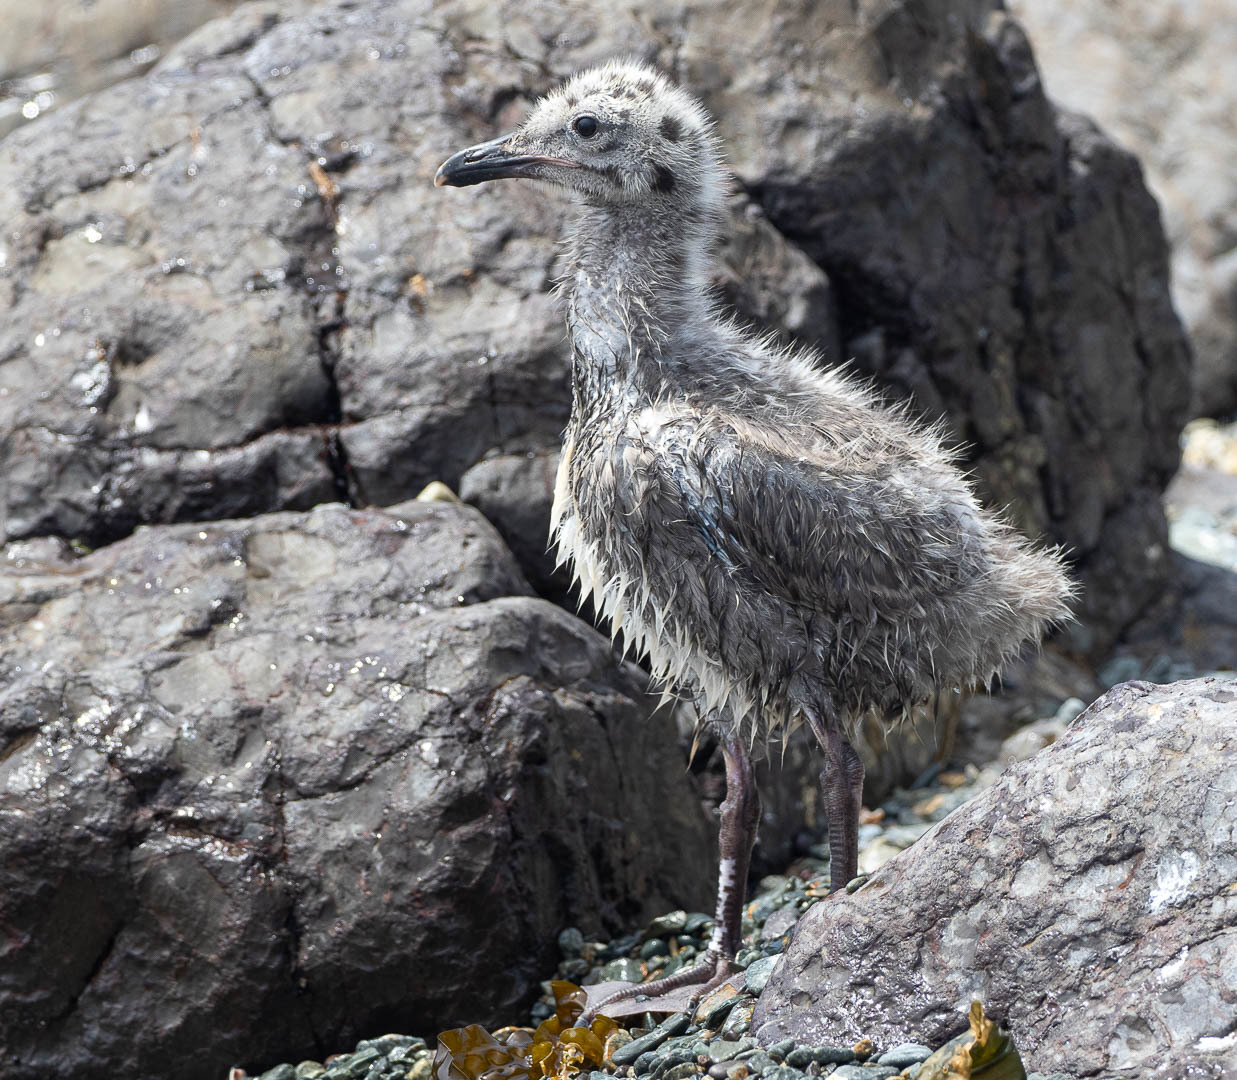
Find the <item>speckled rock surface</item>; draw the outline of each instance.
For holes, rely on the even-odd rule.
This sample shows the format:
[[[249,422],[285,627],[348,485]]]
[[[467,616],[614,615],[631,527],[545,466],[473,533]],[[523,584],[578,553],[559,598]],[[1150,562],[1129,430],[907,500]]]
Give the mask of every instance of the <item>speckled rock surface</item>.
[[[0,1073],[8,1080],[117,1076],[195,1080],[218,1080],[232,1060],[269,1061],[332,1049],[367,1034],[402,1027],[423,1030],[494,1017],[529,1004],[565,922],[614,930],[637,913],[711,901],[713,826],[683,780],[674,728],[665,715],[654,717],[638,671],[615,665],[607,642],[591,628],[528,592],[512,556],[477,511],[457,504],[411,502],[386,512],[333,506],[210,525],[154,527],[82,558],[47,540],[10,544],[0,575],[0,958]]]
[[[853,895],[841,895],[809,909],[759,1001],[752,1028],[764,1046],[792,1036],[799,1042],[846,1042],[866,1034],[879,1044],[914,1039],[936,1046],[956,1032],[958,1014],[974,996],[994,1015],[1007,1021],[1029,1069],[1088,1077],[1233,1060],[1230,1033],[1237,1006],[1237,767],[1237,689],[1232,682],[1203,679],[1163,686],[1127,684],[1114,688],[1077,719],[1062,739],[1011,769],[993,787],[940,823],[908,851],[893,858]]]
[[[483,456],[554,447],[569,404],[561,312],[548,294],[566,201],[533,184],[445,194],[428,183],[446,152],[516,123],[527,100],[576,68],[620,52],[651,58],[700,95],[714,113],[742,189],[735,220],[769,251],[751,264],[752,243],[739,237],[718,282],[754,314],[856,364],[931,415],[944,415],[991,499],[1011,506],[1021,526],[1067,543],[1079,560],[1096,648],[1161,596],[1169,576],[1158,493],[1172,472],[1188,391],[1186,344],[1168,300],[1164,237],[1134,161],[1082,120],[1052,111],[1021,32],[994,0],[762,6],[656,3],[616,13],[611,4],[390,0],[366,5],[254,3],[199,30],[146,76],[96,93],[12,133],[0,146],[0,218],[7,222],[0,297],[12,312],[0,332],[0,526],[10,538],[55,533],[103,543],[146,521],[196,520],[311,505],[329,498],[390,505],[437,478],[452,485]]]

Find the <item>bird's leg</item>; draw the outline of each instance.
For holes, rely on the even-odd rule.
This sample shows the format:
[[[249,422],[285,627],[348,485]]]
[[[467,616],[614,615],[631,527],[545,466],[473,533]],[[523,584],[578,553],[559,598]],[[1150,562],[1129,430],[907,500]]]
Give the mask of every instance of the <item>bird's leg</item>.
[[[650,983],[639,984],[619,991],[590,1008],[580,1022],[587,1023],[607,1006],[639,996],[658,997],[684,986],[701,984],[691,997],[687,1011],[689,1016],[707,993],[725,981],[736,970],[733,962],[741,940],[741,919],[749,867],[760,815],[760,803],[753,766],[746,747],[740,738],[728,735],[721,744],[725,762],[727,784],[725,801],[721,805],[719,883],[714,928],[707,950],[698,962],[691,967]]]
[[[805,710],[808,721],[825,754],[826,762],[820,776],[823,809],[828,821],[830,853],[830,892],[839,890],[857,875],[859,817],[862,805],[864,767],[858,754],[840,730],[836,722],[826,722],[812,710]]]

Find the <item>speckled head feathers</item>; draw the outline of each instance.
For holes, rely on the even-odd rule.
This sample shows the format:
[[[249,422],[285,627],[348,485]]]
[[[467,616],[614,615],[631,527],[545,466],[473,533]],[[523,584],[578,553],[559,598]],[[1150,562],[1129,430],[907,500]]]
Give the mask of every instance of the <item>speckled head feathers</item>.
[[[437,171],[436,184],[461,186],[504,177],[522,177],[546,180],[576,191],[588,202],[600,205],[627,205],[654,201],[713,210],[720,202],[724,185],[718,147],[709,117],[698,102],[654,69],[640,63],[614,61],[578,74],[540,100],[528,118],[514,133],[455,154]]]

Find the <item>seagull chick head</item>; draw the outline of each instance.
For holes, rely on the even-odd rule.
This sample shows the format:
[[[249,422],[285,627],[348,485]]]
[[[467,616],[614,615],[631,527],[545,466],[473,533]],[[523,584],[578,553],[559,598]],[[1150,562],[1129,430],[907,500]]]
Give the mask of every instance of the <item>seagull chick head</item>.
[[[500,178],[530,178],[551,182],[572,190],[589,203],[605,207],[648,203],[669,208],[694,203],[712,207],[721,200],[722,173],[711,122],[699,103],[653,69],[639,63],[613,62],[578,74],[540,100],[524,123],[512,133],[453,154],[439,169],[435,177],[436,186],[466,186]]]

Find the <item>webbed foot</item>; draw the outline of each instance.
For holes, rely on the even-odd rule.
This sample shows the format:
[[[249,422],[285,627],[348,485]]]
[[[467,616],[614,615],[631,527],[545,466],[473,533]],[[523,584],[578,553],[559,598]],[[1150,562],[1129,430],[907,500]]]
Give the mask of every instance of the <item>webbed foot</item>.
[[[588,1025],[598,1014],[605,1013],[614,1006],[636,1001],[640,1006],[639,1011],[683,1011],[691,1018],[700,1002],[711,992],[740,970],[731,958],[709,949],[696,964],[651,982],[631,985],[608,995],[597,1002],[589,1005],[579,1022]],[[683,998],[679,992],[689,987],[695,988],[682,1000],[674,1000],[672,1008],[666,1009],[671,1003],[662,999],[670,997]]]

